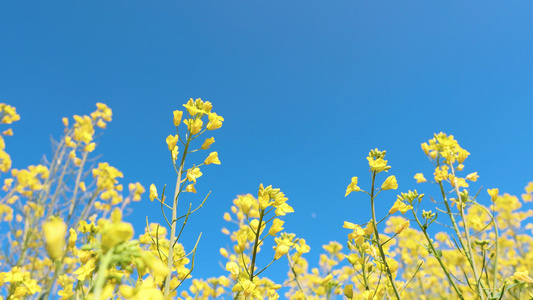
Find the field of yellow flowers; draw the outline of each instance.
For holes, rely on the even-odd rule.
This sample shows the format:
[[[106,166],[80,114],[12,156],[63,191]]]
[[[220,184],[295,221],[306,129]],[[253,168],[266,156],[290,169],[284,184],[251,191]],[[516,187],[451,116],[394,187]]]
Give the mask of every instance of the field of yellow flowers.
[[[210,101],[191,100],[168,116],[177,129],[165,139],[176,174],[173,190],[151,185],[148,190],[139,183],[120,183],[123,173],[106,162],[100,162],[90,155],[95,149],[96,132],[104,129],[112,119],[112,110],[103,103],[97,103],[97,110],[88,115],[63,118],[64,134],[55,144],[52,159],[45,164],[29,166],[25,169],[13,169],[5,140],[14,133],[10,128],[3,128],[0,137],[0,171],[4,177],[0,205],[0,299],[310,299],[533,299],[533,280],[528,274],[533,268],[533,224],[527,222],[533,211],[522,209],[522,202],[532,202],[533,182],[529,183],[520,197],[500,193],[497,188],[477,191],[469,191],[469,182],[477,181],[478,173],[462,174],[469,154],[450,134],[438,133],[421,145],[421,151],[433,163],[434,173],[413,175],[422,188],[432,185],[440,192],[430,197],[421,191],[402,191],[392,173],[384,150],[372,149],[366,158],[370,170],[371,186],[358,186],[358,176],[347,178],[346,197],[356,197],[371,204],[367,224],[356,224],[345,219],[343,229],[348,239],[324,245],[317,267],[311,268],[306,256],[311,250],[304,238],[284,231],[284,215],[295,213],[288,199],[280,189],[260,184],[257,194],[238,195],[222,218],[229,223],[224,231],[233,246],[220,249],[220,258],[228,273],[224,276],[202,279],[193,277],[197,245],[182,245],[179,239],[191,214],[199,214],[209,195],[197,207],[179,202],[181,193],[196,193],[195,185],[207,165],[221,164],[216,151],[210,151],[215,138],[205,136],[207,132],[221,128],[225,119],[214,111]],[[153,205],[160,206],[165,222],[161,224],[147,222],[144,234],[135,236],[132,225],[123,218],[123,212],[130,203],[141,200],[146,191]],[[384,190],[398,190],[398,196],[386,215],[376,215],[375,202]],[[273,263],[288,265],[284,282],[274,282],[262,273]],[[6,126],[21,119],[14,106],[0,103],[0,121]],[[195,151],[205,153],[203,162],[189,162],[187,156]],[[421,202],[434,201],[433,210],[419,209]],[[270,263],[261,266],[257,257],[270,258]],[[265,249],[265,244],[271,241],[274,247]]]

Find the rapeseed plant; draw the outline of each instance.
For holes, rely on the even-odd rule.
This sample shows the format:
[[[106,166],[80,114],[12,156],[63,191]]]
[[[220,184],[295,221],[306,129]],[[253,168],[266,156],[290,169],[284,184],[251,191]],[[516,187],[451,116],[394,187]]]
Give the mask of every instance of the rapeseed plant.
[[[312,250],[304,238],[284,231],[285,215],[294,211],[284,193],[278,189],[260,184],[257,196],[241,195],[234,199],[230,208],[222,217],[229,225],[221,230],[232,241],[230,246],[220,248],[224,275],[205,279],[190,279],[187,290],[183,284],[192,275],[198,241],[188,253],[179,240],[190,216],[205,204],[209,193],[198,207],[178,205],[181,193],[198,193],[196,186],[208,164],[221,164],[217,151],[210,151],[200,164],[189,164],[188,154],[210,149],[216,140],[212,137],[198,138],[223,126],[224,118],[212,111],[213,105],[208,101],[190,99],[184,106],[185,111],[175,110],[172,115],[176,133],[168,136],[165,141],[177,176],[172,199],[165,197],[166,186],[159,191],[153,183],[148,188],[148,199],[159,202],[167,226],[147,221],[145,231],[136,238],[133,226],[124,220],[123,213],[131,202],[141,200],[146,190],[139,182],[127,184],[128,196],[124,194],[123,173],[106,162],[100,162],[91,156],[97,146],[96,134],[112,121],[112,110],[106,105],[98,102],[96,112],[86,115],[62,119],[65,129],[62,137],[53,144],[54,153],[50,159],[23,169],[12,169],[12,161],[6,149],[5,137],[14,135],[10,127],[0,133],[0,172],[5,174],[0,201],[0,225],[2,229],[2,248],[0,252],[0,299],[221,299],[332,299],[338,297],[355,299],[533,299],[533,224],[529,221],[533,211],[524,209],[523,204],[533,201],[533,182],[529,183],[520,197],[500,192],[497,188],[470,192],[470,184],[480,179],[476,171],[462,175],[469,152],[461,147],[452,135],[440,133],[420,146],[432,164],[433,176],[416,173],[413,178],[420,184],[434,184],[439,196],[421,193],[416,190],[399,193],[385,216],[378,216],[375,207],[381,193],[389,193],[400,188],[395,176],[382,174],[391,170],[385,151],[371,150],[367,158],[371,180],[370,187],[359,188],[358,177],[352,177],[344,195],[355,193],[368,195],[370,206],[368,222],[344,221],[343,227],[349,230],[346,242],[332,241],[323,246],[316,267],[311,267],[305,255]],[[276,282],[264,276],[270,265],[287,262],[287,276],[284,282]],[[21,119],[14,107],[0,103],[0,124],[10,124]],[[428,198],[438,204],[430,210],[424,210]],[[268,243],[273,245],[270,252],[263,250]]]

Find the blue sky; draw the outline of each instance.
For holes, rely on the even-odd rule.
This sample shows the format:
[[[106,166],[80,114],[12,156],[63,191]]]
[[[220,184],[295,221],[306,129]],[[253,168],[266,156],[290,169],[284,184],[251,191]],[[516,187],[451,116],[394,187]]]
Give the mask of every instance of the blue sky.
[[[371,148],[385,149],[400,189],[382,193],[378,203],[378,214],[388,211],[398,192],[416,188],[422,192],[432,191],[429,185],[416,185],[413,175],[423,171],[429,178],[433,168],[419,146],[440,131],[454,135],[463,147],[473,154],[466,162],[465,173],[478,171],[480,178],[471,189],[499,187],[500,191],[519,195],[533,176],[532,106],[533,92],[533,3],[524,1],[400,1],[157,1],[58,1],[54,3],[0,2],[0,101],[16,106],[22,120],[13,126],[16,135],[6,141],[16,169],[39,163],[43,154],[50,154],[50,136],[58,138],[62,131],[61,117],[93,112],[96,102],[104,102],[113,109],[114,116],[95,153],[126,174],[123,183],[139,181],[147,188],[152,183],[173,186],[175,179],[164,137],[173,133],[172,112],[192,97],[211,101],[216,112],[226,118],[223,127],[213,134],[222,165],[205,167],[197,188],[197,204],[209,190],[213,192],[206,206],[191,220],[183,241],[188,250],[202,231],[195,277],[217,276],[225,273],[218,265],[218,248],[230,242],[219,230],[225,225],[222,216],[237,194],[256,193],[259,183],[281,188],[296,212],[284,218],[286,230],[306,239],[312,248],[309,260],[314,267],[323,244],[335,239],[344,244],[347,232],[342,226],[344,220],[362,224],[370,219],[368,198],[361,194],[343,196],[352,176],[359,176],[362,188],[368,187],[370,175],[365,157]],[[147,213],[154,222],[160,215],[160,209],[146,197],[128,218],[140,234]],[[282,281],[286,262],[279,262],[272,272],[265,275]]]

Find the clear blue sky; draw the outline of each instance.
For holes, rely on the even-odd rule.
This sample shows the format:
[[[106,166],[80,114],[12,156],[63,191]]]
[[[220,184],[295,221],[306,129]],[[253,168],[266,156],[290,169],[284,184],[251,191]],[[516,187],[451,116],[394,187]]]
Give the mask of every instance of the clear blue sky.
[[[205,167],[197,188],[196,203],[211,189],[212,195],[204,209],[191,219],[183,244],[190,250],[199,231],[204,233],[198,254],[196,277],[216,276],[227,273],[218,267],[218,248],[230,242],[219,230],[225,223],[222,218],[237,194],[256,193],[259,183],[282,188],[296,212],[285,217],[285,229],[307,240],[311,246],[310,263],[314,267],[323,244],[335,239],[344,244],[347,232],[342,226],[344,220],[360,223],[370,220],[368,198],[361,194],[343,196],[352,176],[360,176],[361,186],[368,188],[370,172],[365,158],[371,148],[386,149],[392,175],[397,175],[400,188],[380,195],[378,214],[388,211],[398,192],[416,188],[428,192],[429,185],[416,185],[412,175],[423,171],[429,178],[433,169],[419,146],[440,131],[455,135],[461,145],[473,154],[466,162],[465,173],[477,171],[480,177],[473,189],[498,187],[501,191],[519,195],[533,176],[532,106],[533,92],[533,3],[528,1],[347,1],[57,1],[53,3],[9,1],[0,3],[0,101],[16,106],[22,120],[14,125],[15,136],[7,139],[7,151],[12,155],[15,169],[38,163],[44,153],[50,154],[50,136],[58,138],[62,131],[61,117],[93,112],[96,102],[104,102],[113,109],[114,116],[95,153],[126,174],[123,183],[139,181],[147,188],[151,183],[173,186],[175,179],[164,137],[173,133],[172,112],[192,97],[212,101],[215,111],[225,118],[224,126],[214,134],[222,165]],[[145,213],[154,221],[160,217],[160,207],[146,198],[134,206],[135,212],[127,218],[141,234]],[[284,277],[272,272],[264,275],[280,280]],[[285,262],[278,262],[279,270],[284,270]]]

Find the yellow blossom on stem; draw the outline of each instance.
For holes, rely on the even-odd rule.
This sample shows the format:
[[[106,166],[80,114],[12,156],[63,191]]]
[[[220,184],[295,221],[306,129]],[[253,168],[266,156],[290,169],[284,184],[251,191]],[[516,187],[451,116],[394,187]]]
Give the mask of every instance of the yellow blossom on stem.
[[[488,194],[490,195],[492,200],[494,201],[498,195],[499,193],[499,189],[497,188],[493,188],[495,189],[487,189]]]
[[[203,125],[203,121],[199,118],[195,119],[187,119],[182,122],[187,125],[189,132],[193,135],[199,133],[201,130]]]
[[[226,264],[226,270],[230,272],[233,275],[237,277],[239,273],[240,268],[239,267],[236,262],[231,261]]]
[[[218,157],[218,153],[216,152],[211,152],[207,158],[205,159],[204,163],[205,165],[214,164],[220,165],[221,163]]]
[[[409,227],[410,224],[409,220],[406,221],[396,226],[395,231],[396,234],[399,234],[404,230]]]
[[[224,122],[224,118],[220,116],[219,116],[215,113],[209,113],[208,117],[209,121],[206,128],[209,130],[214,130],[219,129],[222,125],[223,120]]]
[[[182,117],[183,113],[183,111],[182,111],[177,110],[173,111],[173,122],[175,126],[179,126],[179,125],[181,122]]]
[[[348,186],[346,192],[345,197],[351,193],[352,192],[357,192],[361,190],[357,185],[358,181],[358,177],[352,177],[351,182]]]
[[[166,137],[166,142],[168,146],[169,151],[172,151],[176,146],[177,142],[179,138],[177,135],[170,135]]]
[[[203,175],[200,170],[199,168],[195,167],[196,168],[189,169],[186,176],[188,181],[192,181],[192,182],[196,183],[196,179],[202,176]]]
[[[435,180],[438,182],[448,179],[448,171],[449,167],[447,166],[442,166],[439,168],[438,166],[435,170],[434,175]]]
[[[211,144],[213,144],[215,141],[214,137],[210,137],[212,138],[207,138],[204,142],[201,147],[201,149],[205,150],[210,148]]]
[[[269,235],[276,236],[276,234],[283,230],[285,228],[283,227],[284,223],[285,222],[279,219],[275,218],[273,221],[271,228],[269,230]]]
[[[398,184],[395,176],[393,175],[391,176],[389,176],[384,182],[381,187],[382,190],[388,190],[392,189],[396,190],[398,188]]]
[[[194,184],[189,184],[188,186],[187,184],[185,191],[188,192],[196,193],[197,192],[195,188]]]
[[[376,172],[378,173],[383,171],[387,171],[390,167],[387,166],[387,161],[380,157],[381,158],[376,159],[372,157],[367,157],[371,171]]]
[[[417,183],[427,182],[427,181],[423,174],[421,173],[417,173],[414,175],[414,179],[418,180],[417,181]]]
[[[475,173],[468,174],[465,179],[468,180],[475,182],[480,177],[477,174],[477,172],[473,172]]]

